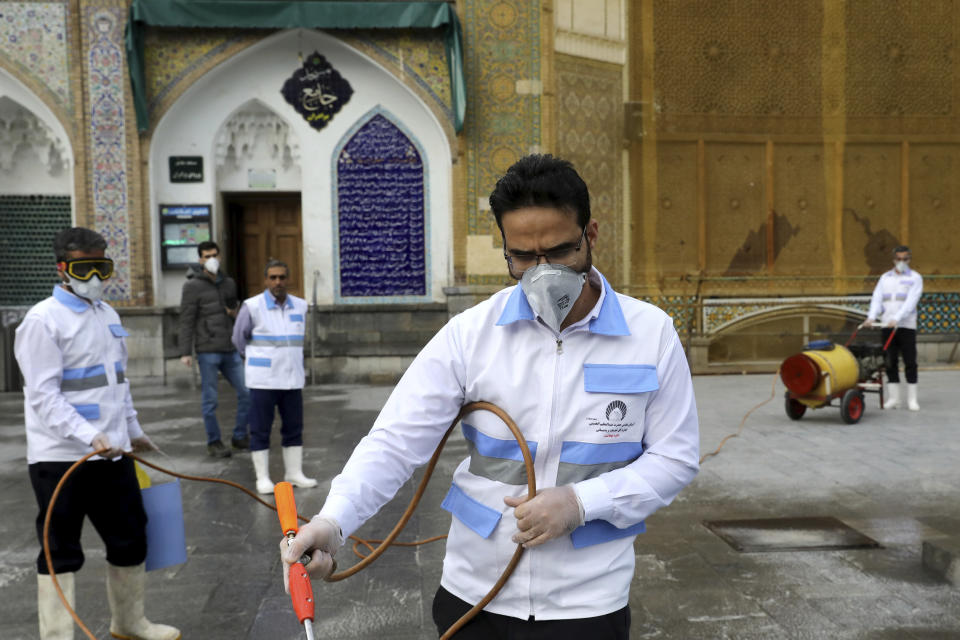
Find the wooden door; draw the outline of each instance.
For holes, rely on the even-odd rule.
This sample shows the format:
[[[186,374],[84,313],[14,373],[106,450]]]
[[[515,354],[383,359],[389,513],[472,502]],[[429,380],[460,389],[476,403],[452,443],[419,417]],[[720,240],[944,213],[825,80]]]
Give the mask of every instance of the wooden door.
[[[237,217],[240,252],[237,262],[240,272],[238,280],[245,284],[247,297],[260,293],[264,287],[263,269],[269,259],[278,259],[290,266],[290,276],[288,283],[288,292],[303,298],[303,285],[302,234],[300,202],[298,198],[245,199],[237,203],[241,208]]]

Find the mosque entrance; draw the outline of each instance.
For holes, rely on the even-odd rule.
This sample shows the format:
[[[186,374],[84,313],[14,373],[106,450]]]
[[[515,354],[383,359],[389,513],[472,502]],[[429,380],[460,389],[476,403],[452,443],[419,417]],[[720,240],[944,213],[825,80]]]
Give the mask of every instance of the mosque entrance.
[[[263,270],[267,261],[272,258],[281,260],[290,266],[288,291],[294,295],[304,298],[304,288],[301,201],[300,193],[224,193],[223,197],[227,219],[227,267],[236,280],[240,294],[244,298],[259,294],[263,289]]]

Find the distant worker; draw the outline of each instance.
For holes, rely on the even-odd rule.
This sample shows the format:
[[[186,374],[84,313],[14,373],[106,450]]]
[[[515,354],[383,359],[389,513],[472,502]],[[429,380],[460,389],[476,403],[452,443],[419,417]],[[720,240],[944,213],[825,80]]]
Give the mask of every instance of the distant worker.
[[[54,287],[52,295],[30,309],[16,332],[14,351],[24,379],[24,406],[29,474],[39,509],[35,523],[41,546],[46,512],[58,483],[75,461],[96,450],[107,450],[80,466],[60,491],[50,523],[49,539],[53,568],[66,599],[75,608],[75,574],[85,564],[81,536],[84,519],[88,517],[106,546],[108,601],[112,616],[109,630],[112,637],[151,640],[177,640],[181,635],[175,627],[151,623],[144,616],[144,598],[147,519],[133,461],[121,455],[124,451],[156,449],[138,422],[125,372],[127,365],[126,332],[116,311],[101,300],[104,284],[114,273],[113,261],[105,256],[106,242],[101,235],[87,228],[70,228],[57,233],[53,245],[60,284]],[[39,637],[43,640],[72,638],[74,621],[58,596],[42,549],[37,559]]]
[[[237,412],[231,443],[232,449],[243,450],[249,449],[248,420],[250,397],[245,383],[243,361],[231,342],[233,325],[239,306],[237,287],[233,279],[225,275],[220,267],[220,254],[218,245],[212,241],[204,241],[197,248],[201,263],[189,269],[182,290],[179,335],[182,363],[188,367],[192,366],[192,352],[196,351],[201,378],[201,399],[203,420],[207,438],[207,454],[213,457],[230,457],[231,451],[223,443],[216,411],[218,404],[218,372],[222,373],[237,393]]]
[[[305,381],[303,351],[307,302],[288,293],[285,287],[289,277],[289,267],[282,261],[271,259],[264,270],[266,291],[244,301],[238,316],[233,334],[233,343],[245,360],[245,372],[252,403],[250,415],[250,447],[256,478],[256,488],[259,493],[271,494],[274,486],[269,474],[269,442],[276,407],[281,418],[282,453],[286,480],[295,486],[306,488],[317,486],[316,480],[305,477],[302,471],[303,391]]]
[[[909,410],[919,411],[917,395],[917,350],[916,345],[917,305],[922,293],[923,281],[921,274],[910,268],[911,252],[907,246],[899,246],[894,249],[894,268],[883,274],[875,287],[866,320],[861,326],[870,327],[878,324],[882,327],[882,337],[884,345],[893,333],[895,334],[886,352],[888,384],[886,390],[885,409],[895,409],[899,403],[899,377],[898,356],[902,354],[907,382],[907,406]]]

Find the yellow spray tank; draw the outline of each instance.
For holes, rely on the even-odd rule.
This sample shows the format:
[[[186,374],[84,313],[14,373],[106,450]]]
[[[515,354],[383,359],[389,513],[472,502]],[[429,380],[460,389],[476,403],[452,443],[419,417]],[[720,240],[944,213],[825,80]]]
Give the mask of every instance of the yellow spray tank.
[[[786,412],[793,419],[799,419],[807,408],[818,408],[826,405],[836,398],[841,398],[841,415],[847,423],[857,422],[862,415],[864,406],[862,390],[858,386],[860,375],[860,366],[857,359],[848,348],[828,341],[819,341],[807,345],[807,349],[786,359],[780,366],[780,376],[787,389]]]

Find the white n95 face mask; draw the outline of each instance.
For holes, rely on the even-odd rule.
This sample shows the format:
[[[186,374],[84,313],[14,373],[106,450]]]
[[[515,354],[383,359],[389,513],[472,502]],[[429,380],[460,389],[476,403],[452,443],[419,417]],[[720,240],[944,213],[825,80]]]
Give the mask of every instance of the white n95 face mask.
[[[895,269],[898,273],[903,273],[907,270],[908,264],[906,261],[895,261],[894,265]]]
[[[216,275],[218,271],[220,264],[219,260],[215,257],[209,257],[204,263],[204,269],[210,273]]]
[[[544,263],[526,270],[521,279],[520,284],[532,309],[547,326],[558,332],[561,325],[581,293],[586,279],[586,274],[578,272],[566,266]]]
[[[103,293],[103,281],[96,275],[91,276],[89,280],[83,281],[79,280],[68,275],[68,283],[73,292],[80,297],[85,298],[93,302],[101,300]]]

